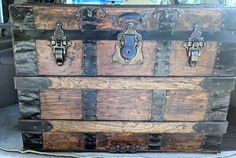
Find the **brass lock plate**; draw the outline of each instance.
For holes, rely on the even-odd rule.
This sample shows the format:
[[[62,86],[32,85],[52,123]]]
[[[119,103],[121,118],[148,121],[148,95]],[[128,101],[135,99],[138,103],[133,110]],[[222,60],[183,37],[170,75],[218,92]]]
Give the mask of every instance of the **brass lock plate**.
[[[115,46],[115,51],[113,55],[113,62],[120,64],[140,64],[143,62],[142,43],[142,37],[134,28],[134,24],[130,23],[128,23],[125,30],[118,35],[117,40]]]

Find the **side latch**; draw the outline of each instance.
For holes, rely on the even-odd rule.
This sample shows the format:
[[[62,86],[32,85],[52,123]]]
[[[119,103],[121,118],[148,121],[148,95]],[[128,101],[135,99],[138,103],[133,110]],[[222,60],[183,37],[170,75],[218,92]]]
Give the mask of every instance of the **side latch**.
[[[192,32],[190,39],[189,37],[188,41],[183,43],[183,47],[185,47],[187,51],[188,62],[190,67],[194,67],[196,66],[198,61],[201,54],[201,52],[203,48],[206,44],[203,37],[202,38],[202,33],[198,25],[195,25],[193,30],[193,34]]]
[[[58,66],[62,66],[64,64],[65,60],[65,59],[67,52],[68,47],[72,46],[71,45],[71,42],[67,40],[67,38],[64,34],[64,32],[62,26],[63,24],[61,22],[57,22],[56,25],[56,29],[53,36],[52,36],[51,40],[50,45],[52,49],[52,51],[54,55],[56,63]]]
[[[117,40],[115,47],[115,51],[113,57],[113,62],[119,63],[122,64],[141,64],[143,60],[142,47],[142,37],[134,28],[134,24],[132,23],[128,23],[125,30],[118,35]]]

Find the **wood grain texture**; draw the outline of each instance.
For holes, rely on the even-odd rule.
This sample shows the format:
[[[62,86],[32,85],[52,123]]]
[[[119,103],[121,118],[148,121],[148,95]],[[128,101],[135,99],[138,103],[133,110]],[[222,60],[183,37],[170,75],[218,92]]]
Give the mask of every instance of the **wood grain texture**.
[[[97,135],[96,148],[97,146],[96,150],[101,151],[105,151],[109,150],[116,151],[117,145],[121,146],[122,147],[120,148],[125,150],[126,147],[127,152],[132,152],[132,150],[135,146],[139,146],[139,151],[147,151],[148,149],[148,134],[142,134],[124,133],[98,133]],[[127,149],[127,148],[131,148],[131,149]]]
[[[59,89],[55,90],[45,90],[40,92],[41,113],[41,119],[62,119],[66,120],[71,119],[75,119],[79,120],[82,119],[82,94],[81,90],[68,90]]]
[[[192,30],[193,26],[197,24],[198,25],[202,28],[206,30],[219,31],[220,31],[221,27],[221,9],[209,8],[201,8],[198,7],[194,8],[181,8],[176,10],[178,16],[175,16],[174,19],[175,23],[174,30]]]
[[[106,132],[110,133],[114,132],[131,133],[191,133],[220,134],[225,133],[227,128],[227,122],[171,122],[141,122],[135,121],[137,122],[125,121],[71,121],[62,120],[58,121],[49,121],[49,123],[54,127],[49,131],[52,132],[82,132],[89,133],[94,132],[92,133],[101,132]],[[25,121],[21,121],[21,130],[28,130],[24,129],[24,128],[27,123],[26,119]],[[28,121],[29,124],[32,121]]]
[[[166,151],[201,151],[201,147],[203,139],[203,138],[201,134],[162,134],[162,137],[161,150]]]
[[[169,72],[169,76],[212,76],[213,74],[215,61],[218,48],[218,43],[216,42],[207,42],[207,46],[203,49],[200,57],[199,58],[197,65],[194,67],[190,67],[188,61],[187,53],[185,48],[182,46],[182,42],[172,41],[171,44],[170,61]]]
[[[62,77],[58,78],[54,77],[47,78],[51,81],[51,85],[47,88],[52,89],[105,89],[158,89],[163,90],[161,89],[167,90],[165,89],[172,90],[202,90],[202,88],[199,83],[205,79],[203,78],[184,78],[180,77],[164,78],[141,77],[115,77],[117,78],[111,77],[92,77],[94,78],[88,77]]]
[[[204,121],[205,119],[207,109],[209,100],[208,97],[208,93],[204,91],[168,91],[167,94],[166,99],[166,103],[164,115],[164,120],[169,121]]]
[[[39,71],[39,75],[60,75],[58,76],[65,75],[73,76],[78,75],[82,75],[83,72],[82,67],[82,55],[83,57],[82,41],[72,41],[72,46],[68,48],[66,57],[65,62],[63,65],[64,66],[59,66],[56,64],[54,56],[51,47],[47,44],[49,44],[49,41],[43,40],[36,40],[37,54],[38,67]]]
[[[147,30],[154,29],[158,29],[159,23],[159,19],[160,18],[152,16],[155,9],[154,7],[143,8],[137,8],[131,7],[127,8],[109,7],[103,7],[102,9],[105,11],[106,15],[103,19],[103,17],[98,17],[97,20],[97,29],[102,30],[122,29],[124,29],[126,24],[131,22],[135,24],[137,29],[143,29]],[[136,13],[140,14],[136,16],[130,16],[126,15],[129,13]]]
[[[55,25],[58,21],[62,22],[63,26],[64,29],[69,30],[77,30],[82,28],[81,23],[82,25],[82,20],[77,17],[76,16],[76,12],[78,8],[79,7],[75,7],[69,6],[71,7],[65,6],[47,6],[43,5],[45,6],[34,6],[33,9],[35,25],[36,30],[37,29],[43,29],[48,30],[55,29]]]
[[[156,49],[156,42],[154,41],[144,41],[143,44],[143,63],[141,64],[119,64],[112,61],[114,52],[115,50],[115,42],[117,41],[98,41],[97,44],[97,74],[100,75],[124,76],[141,76],[139,75],[146,76],[154,76],[155,59]]]
[[[43,135],[43,146],[44,150],[52,150],[59,151],[74,150],[79,151],[84,149],[84,136],[82,133],[68,132],[44,132]]]
[[[152,94],[150,90],[98,90],[97,93],[97,120],[146,120],[146,121],[150,120],[151,115],[152,99]]]

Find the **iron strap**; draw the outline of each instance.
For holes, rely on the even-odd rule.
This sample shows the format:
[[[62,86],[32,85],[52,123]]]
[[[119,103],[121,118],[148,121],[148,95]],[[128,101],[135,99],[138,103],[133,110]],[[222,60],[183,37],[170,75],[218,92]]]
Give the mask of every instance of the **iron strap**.
[[[68,39],[73,40],[116,40],[118,35],[121,31],[116,30],[102,31],[97,31],[91,30],[87,31],[75,30],[65,30],[65,34],[66,34]],[[138,30],[137,32],[141,34],[143,38],[143,40],[158,40],[163,41],[167,40],[186,41],[188,40],[189,36],[191,36],[192,31],[163,31],[155,30],[157,31]],[[15,40],[19,40],[38,39],[43,39],[47,40],[50,39],[52,34],[53,34],[53,30],[42,30],[36,29],[38,30],[14,30],[14,36]],[[206,31],[202,31],[202,36],[204,37],[205,41],[216,41],[223,42],[236,43],[236,31],[226,31],[216,32]]]

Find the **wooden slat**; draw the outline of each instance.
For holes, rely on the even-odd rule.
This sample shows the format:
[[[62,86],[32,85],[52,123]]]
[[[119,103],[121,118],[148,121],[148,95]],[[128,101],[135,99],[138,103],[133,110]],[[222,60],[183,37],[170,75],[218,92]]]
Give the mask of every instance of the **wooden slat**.
[[[174,18],[174,21],[176,21],[175,26],[175,30],[184,30],[188,29],[192,30],[192,27],[197,24],[198,25],[202,28],[206,30],[219,31],[221,30],[221,9],[211,8],[195,7],[197,8],[184,8],[176,9],[176,12],[178,12]]]
[[[161,150],[164,151],[200,151],[202,150],[201,147],[203,139],[202,135],[200,134],[162,134]]]
[[[127,76],[140,76],[141,73],[143,77],[144,76],[154,76],[155,59],[156,53],[156,42],[154,41],[144,41],[143,44],[143,50],[142,48],[143,56],[143,63],[141,64],[119,64],[112,61],[114,52],[115,50],[115,42],[117,41],[98,41],[97,44],[97,71],[98,75]]]
[[[207,46],[203,49],[200,57],[199,58],[197,65],[194,67],[190,67],[188,61],[187,53],[185,48],[182,46],[182,42],[172,41],[171,44],[170,62],[169,71],[169,76],[212,76],[217,52],[218,47],[217,42],[207,42]]]
[[[135,121],[142,120],[150,120],[151,115],[152,103],[152,94],[150,90],[98,90],[97,93],[97,120],[137,120]]]
[[[36,40],[37,58],[39,75],[58,75],[56,76],[65,75],[74,76],[78,75],[82,75],[83,72],[82,67],[82,55],[83,57],[82,41],[72,41],[72,45],[68,48],[66,57],[63,66],[59,66],[56,64],[54,55],[51,48],[48,44],[49,44],[49,41],[43,40]]]
[[[45,90],[40,92],[41,113],[41,119],[66,119],[64,120],[71,119],[75,119],[79,120],[82,119],[82,94],[81,90],[64,90],[59,89],[55,90]]]
[[[46,132],[48,133],[43,133],[43,149],[46,150],[54,150],[58,151],[65,150],[75,150],[79,151],[84,149],[84,136],[82,133],[68,132]]]
[[[194,122],[138,122],[116,121],[66,121],[62,120],[64,121],[49,121],[49,123],[51,123],[53,127],[50,131],[51,132],[83,132],[87,133],[92,132],[106,132],[111,133],[109,132],[138,133],[200,133],[221,134],[226,132],[227,128],[227,122],[200,122],[202,123]],[[21,121],[20,125],[20,129],[24,131],[25,130],[30,130],[28,129],[23,129],[25,128],[29,128],[26,123],[30,124],[34,122],[23,120],[25,121]]]
[[[117,78],[109,77],[15,77],[15,87],[18,89],[158,89],[181,90],[202,90],[201,83],[205,78],[186,78],[180,77],[164,78],[142,77],[115,77]]]
[[[67,29],[68,30],[74,30],[81,29],[81,24],[82,24],[80,20],[76,15],[76,10],[77,12],[78,7],[74,7],[70,6],[71,7],[59,6],[47,6],[43,5],[45,6],[34,6],[33,8],[35,25],[36,29],[43,29],[47,30],[54,29],[55,27],[56,22],[59,21],[63,23],[63,28]]]
[[[208,97],[208,93],[203,91],[168,91],[166,98],[166,103],[164,116],[164,120],[169,121],[204,121],[205,119],[207,109],[209,100]]]

